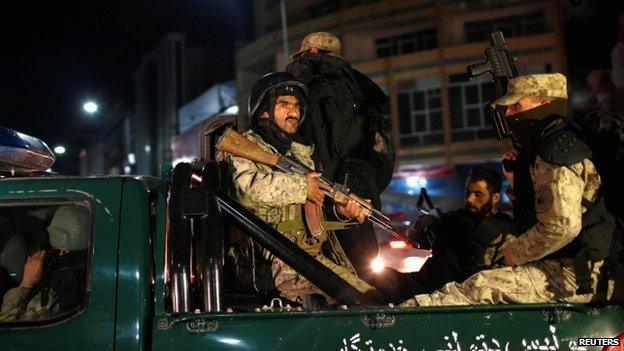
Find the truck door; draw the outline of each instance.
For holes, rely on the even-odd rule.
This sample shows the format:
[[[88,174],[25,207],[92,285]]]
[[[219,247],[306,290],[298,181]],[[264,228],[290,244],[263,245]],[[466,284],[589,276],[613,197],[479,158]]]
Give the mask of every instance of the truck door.
[[[115,316],[118,312],[115,307],[117,252],[120,204],[121,180],[112,178],[46,178],[19,178],[0,180],[0,252],[1,256],[0,279],[4,302],[0,317],[0,342],[3,350],[31,350],[35,349],[58,350],[78,349],[113,350]]]
[[[611,338],[621,333],[624,314],[620,306],[592,306],[568,304],[490,305],[417,308],[401,308],[387,302],[374,304],[364,296],[281,234],[223,193],[218,191],[203,194],[183,191],[176,196],[172,190],[170,202],[170,226],[171,244],[164,248],[170,280],[159,279],[157,283],[165,293],[163,300],[157,303],[153,332],[155,349],[198,350],[364,350],[368,351],[445,350],[587,350],[579,338]],[[212,262],[223,262],[223,252],[210,250],[210,246],[196,245],[206,238],[226,242],[218,231],[227,217],[241,231],[269,251],[337,301],[336,305],[304,310],[300,303],[283,301],[275,291],[258,289],[260,280],[252,278],[253,290],[243,290],[227,273],[237,269],[254,269],[239,262],[229,266],[213,267]],[[219,178],[206,173],[207,165],[200,172],[189,165],[177,165],[172,178],[173,190],[196,189],[201,180]],[[219,210],[214,213],[209,206],[203,209],[198,204],[216,202]],[[202,230],[203,223],[208,223],[207,230]]]

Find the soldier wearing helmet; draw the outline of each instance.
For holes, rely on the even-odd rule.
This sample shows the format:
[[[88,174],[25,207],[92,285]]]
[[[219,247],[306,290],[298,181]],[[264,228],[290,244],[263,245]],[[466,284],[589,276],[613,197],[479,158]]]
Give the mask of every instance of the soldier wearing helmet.
[[[25,320],[37,320],[51,318],[76,309],[84,300],[86,292],[86,265],[90,236],[90,213],[86,207],[77,205],[64,205],[57,209],[51,222],[47,229],[49,236],[50,250],[38,250],[28,256],[24,265],[23,277],[19,286],[10,290],[4,295],[0,317],[0,321]]]
[[[377,84],[350,65],[342,56],[341,42],[336,36],[326,32],[315,32],[309,34],[302,40],[300,50],[292,56],[292,61],[286,69],[305,84],[310,91],[307,101],[307,116],[298,133],[305,142],[316,145],[312,157],[317,167],[327,177],[341,183],[345,183],[353,192],[370,199],[375,208],[381,209],[380,194],[390,182],[394,168],[394,154],[388,126],[381,112],[381,106],[387,103],[387,97]],[[365,277],[371,276],[370,263],[377,255],[378,248],[373,228],[369,223],[357,228],[341,232],[339,238],[359,273]]]
[[[306,86],[287,72],[274,72],[264,76],[254,84],[248,102],[248,113],[253,131],[261,135],[263,139],[274,147],[283,155],[290,147],[298,127],[305,117],[305,100],[308,90]]]
[[[462,283],[450,283],[431,294],[418,295],[403,304],[406,306],[455,305],[491,303],[590,302],[596,292],[599,273],[604,259],[608,254],[608,246],[604,253],[604,242],[610,243],[609,230],[613,230],[612,216],[609,218],[598,190],[601,184],[601,179],[591,158],[592,154],[587,144],[581,140],[576,126],[567,119],[567,100],[566,77],[560,74],[536,74],[516,77],[509,80],[507,94],[493,103],[506,112],[502,127],[512,139],[515,147],[503,156],[513,162],[513,168],[504,172],[511,182],[514,215],[519,231],[519,236],[507,235],[500,251],[500,264],[505,267],[478,272]]]
[[[222,153],[218,156],[228,162],[233,182],[233,195],[238,201],[318,260],[363,292],[373,291],[372,287],[357,278],[351,265],[332,232],[325,231],[315,236],[306,231],[302,215],[303,205],[307,200],[322,206],[325,192],[331,190],[327,185],[318,181],[319,173],[299,174],[288,174],[244,158]],[[249,115],[252,127],[244,135],[268,153],[291,156],[309,167],[314,167],[311,157],[313,147],[292,141],[305,114],[304,102],[309,89],[288,72],[274,72],[264,76],[254,85],[249,100]],[[282,262],[252,242],[233,239],[234,244],[228,255],[237,271],[233,273],[243,289],[251,289],[264,292],[277,288],[283,298],[302,303],[305,307],[313,306],[312,301],[321,303],[332,303],[331,298]],[[363,215],[353,202],[343,206],[337,206],[337,211],[347,217],[363,221]],[[323,297],[319,302],[314,297]]]

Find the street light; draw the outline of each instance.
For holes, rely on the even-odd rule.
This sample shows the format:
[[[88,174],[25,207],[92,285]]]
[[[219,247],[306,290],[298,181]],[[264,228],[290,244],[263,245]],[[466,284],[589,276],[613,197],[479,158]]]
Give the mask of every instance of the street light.
[[[66,152],[66,148],[64,147],[65,146],[59,145],[54,148],[54,153],[61,155],[65,153]]]
[[[98,110],[98,104],[92,101],[88,101],[83,104],[83,110],[88,113],[91,114],[95,114]]]

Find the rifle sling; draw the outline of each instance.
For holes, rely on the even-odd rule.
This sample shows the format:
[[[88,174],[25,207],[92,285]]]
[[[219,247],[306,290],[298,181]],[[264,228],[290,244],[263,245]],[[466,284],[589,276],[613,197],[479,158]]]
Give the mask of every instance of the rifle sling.
[[[282,222],[277,225],[277,230],[281,232],[291,230],[305,230],[306,228],[303,219],[292,219],[294,220],[289,220]],[[356,223],[347,223],[336,221],[323,221],[323,226],[324,230],[328,231],[339,230],[347,229],[356,225]]]

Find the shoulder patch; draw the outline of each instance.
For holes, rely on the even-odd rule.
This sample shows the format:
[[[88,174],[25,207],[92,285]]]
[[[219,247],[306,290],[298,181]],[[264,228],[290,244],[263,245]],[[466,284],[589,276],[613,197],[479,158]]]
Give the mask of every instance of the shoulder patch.
[[[552,207],[554,199],[553,193],[551,188],[547,186],[540,186],[535,192],[535,209],[537,213],[543,213],[548,211]]]
[[[586,158],[591,158],[592,153],[589,147],[572,132],[564,129],[553,133],[542,140],[538,149],[538,153],[541,158],[546,161],[553,164],[565,166],[569,166],[579,162]]]

